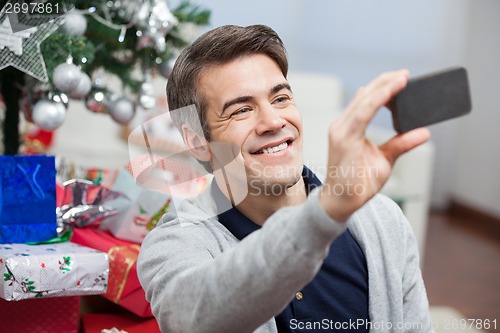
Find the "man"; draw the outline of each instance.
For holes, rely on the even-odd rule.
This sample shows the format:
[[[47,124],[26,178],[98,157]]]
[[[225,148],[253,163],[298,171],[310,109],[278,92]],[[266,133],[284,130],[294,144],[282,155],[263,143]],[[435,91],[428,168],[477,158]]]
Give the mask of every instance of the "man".
[[[398,156],[428,140],[429,132],[424,128],[395,136],[379,148],[365,138],[365,130],[375,113],[406,85],[409,73],[404,70],[383,74],[358,92],[343,114],[329,129],[329,154],[324,185],[303,165],[301,116],[286,78],[288,67],[285,50],[278,35],[269,27],[257,25],[248,27],[224,26],[204,34],[181,54],[177,60],[167,86],[169,105],[177,122],[189,151],[209,169],[214,169],[215,180],[206,192],[192,202],[184,202],[175,216],[168,215],[144,240],[138,262],[139,278],[163,332],[221,332],[408,331],[431,332],[427,298],[419,267],[416,243],[410,227],[399,208],[391,201],[377,193],[390,175],[391,168]],[[245,172],[239,173],[229,167],[228,153]],[[182,108],[194,104],[198,113],[194,116]],[[219,209],[224,201],[230,202],[230,210]]]

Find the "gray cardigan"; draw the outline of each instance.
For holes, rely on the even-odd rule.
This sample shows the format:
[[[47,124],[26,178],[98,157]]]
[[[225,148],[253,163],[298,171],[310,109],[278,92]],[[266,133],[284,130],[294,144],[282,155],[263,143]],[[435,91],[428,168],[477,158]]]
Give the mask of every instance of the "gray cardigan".
[[[306,202],[298,206],[282,208],[270,217],[261,229],[239,241],[217,220],[214,201],[207,195],[202,195],[194,202],[183,202],[177,215],[167,214],[156,228],[152,230],[143,242],[138,260],[138,275],[162,332],[172,333],[223,332],[237,333],[252,332],[277,332],[274,317],[293,299],[294,295],[312,279],[320,268],[332,242],[345,230],[347,224],[334,221],[321,207],[318,200],[319,190],[314,189]],[[369,279],[369,311],[371,332],[432,332],[426,293],[419,266],[417,245],[410,226],[398,206],[389,199],[378,194],[348,219],[347,226],[366,256]]]

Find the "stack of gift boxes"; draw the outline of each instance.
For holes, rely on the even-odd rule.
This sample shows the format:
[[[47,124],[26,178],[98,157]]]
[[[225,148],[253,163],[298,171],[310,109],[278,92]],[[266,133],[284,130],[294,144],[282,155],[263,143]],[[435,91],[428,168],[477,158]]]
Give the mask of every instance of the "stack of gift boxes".
[[[55,157],[40,155],[26,156],[0,156],[0,332],[100,333],[110,329],[131,333],[136,332],[160,332],[137,276],[136,262],[143,238],[156,224],[163,214],[173,209],[172,192],[143,187],[132,174],[137,171],[130,165],[120,170],[97,172],[98,176],[90,180],[74,180],[61,184],[56,179]],[[179,183],[195,184],[186,194],[200,193],[209,181],[185,166],[174,164],[173,170],[182,170],[181,174],[169,175]],[[89,297],[98,297],[116,304],[124,311],[111,313],[105,311],[81,313],[81,301]]]

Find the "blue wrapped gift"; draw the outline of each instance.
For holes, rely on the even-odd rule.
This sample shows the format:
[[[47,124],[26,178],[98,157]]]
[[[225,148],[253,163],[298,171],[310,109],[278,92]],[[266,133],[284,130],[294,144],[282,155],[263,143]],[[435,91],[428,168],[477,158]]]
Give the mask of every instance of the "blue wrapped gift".
[[[51,156],[38,155],[22,156],[14,156],[0,155],[0,243],[38,242],[47,240],[57,236],[56,203],[56,181],[55,158]]]

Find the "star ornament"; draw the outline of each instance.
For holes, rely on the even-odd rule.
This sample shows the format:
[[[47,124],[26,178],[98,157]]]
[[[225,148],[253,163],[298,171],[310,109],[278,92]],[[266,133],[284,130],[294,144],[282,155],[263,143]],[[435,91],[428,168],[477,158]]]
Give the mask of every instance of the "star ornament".
[[[5,6],[0,12],[0,70],[12,66],[29,75],[43,82],[48,82],[48,76],[44,60],[40,50],[40,44],[62,25],[64,21],[61,16],[40,24],[40,18],[29,18],[23,23],[30,27],[26,30],[14,32],[12,28],[12,23],[17,21],[17,14],[5,14]]]
[[[8,16],[6,16],[3,22],[0,26],[0,49],[7,48],[11,50],[15,55],[20,56],[22,55],[22,44],[23,38],[29,38],[32,33],[37,31],[37,27],[32,27],[21,32],[12,32],[12,27]]]

